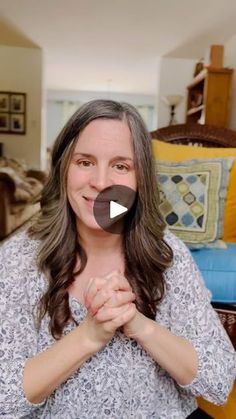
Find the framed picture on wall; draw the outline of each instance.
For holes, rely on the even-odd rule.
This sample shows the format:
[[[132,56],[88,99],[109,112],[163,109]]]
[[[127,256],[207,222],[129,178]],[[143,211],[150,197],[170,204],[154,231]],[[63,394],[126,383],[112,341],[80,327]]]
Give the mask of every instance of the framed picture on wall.
[[[24,113],[25,111],[25,94],[11,94],[10,97],[10,111],[16,113]]]
[[[8,132],[9,130],[9,114],[5,113],[0,113],[0,132]]]
[[[9,112],[9,94],[5,93],[0,93],[0,112]]]
[[[23,114],[11,114],[10,117],[10,129],[12,133],[19,133],[24,134],[25,132],[25,118]]]
[[[19,92],[0,92],[0,133],[11,134],[19,134],[24,135],[26,132],[26,94]]]

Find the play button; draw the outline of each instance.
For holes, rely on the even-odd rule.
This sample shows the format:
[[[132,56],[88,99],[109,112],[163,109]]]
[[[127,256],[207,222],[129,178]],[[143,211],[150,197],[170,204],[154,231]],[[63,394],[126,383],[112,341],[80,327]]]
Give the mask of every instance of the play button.
[[[118,216],[119,215],[124,213],[129,210],[128,209],[128,208],[113,201],[110,201],[110,217],[111,219]]]
[[[93,211],[96,222],[105,231],[115,234],[120,234],[123,232],[134,228],[140,218],[141,213],[140,204],[138,206],[137,192],[130,188],[122,185],[114,185],[101,191],[94,202]]]

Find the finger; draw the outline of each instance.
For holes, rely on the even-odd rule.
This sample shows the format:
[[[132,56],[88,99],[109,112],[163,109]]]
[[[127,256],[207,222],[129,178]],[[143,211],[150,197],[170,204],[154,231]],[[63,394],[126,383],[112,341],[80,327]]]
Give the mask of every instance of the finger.
[[[136,310],[135,304],[131,303],[129,304],[128,304],[126,309],[119,315],[115,317],[115,318],[104,323],[104,329],[109,332],[112,332],[121,327],[128,322],[134,317]]]
[[[111,321],[115,319],[117,316],[117,318],[122,316],[122,314],[126,312],[131,303],[127,303],[121,307],[117,307],[113,308],[114,307],[104,307],[104,306],[94,315],[94,319],[101,323],[102,322]]]
[[[112,294],[116,291],[114,291],[111,289],[107,289],[103,287],[96,293],[96,294],[92,300],[91,301],[88,309],[90,313],[90,314],[94,315],[112,296]]]
[[[113,291],[111,297],[105,302],[105,306],[108,307],[119,307],[130,302],[134,301],[136,297],[135,293],[134,293],[131,291]]]
[[[130,291],[119,291],[107,290],[103,288],[96,294],[90,305],[89,310],[90,314],[93,315],[103,306],[110,307],[119,307],[130,302],[134,301],[136,297],[134,293]]]
[[[103,277],[99,277],[91,278],[89,282],[88,286],[84,294],[85,305],[87,308],[90,307],[92,301],[96,294],[101,288],[105,288],[107,291],[111,290],[115,290],[132,291],[132,289],[127,279],[121,274],[116,270],[111,272],[107,275]]]
[[[108,273],[105,277],[109,279],[111,277],[114,275],[118,275],[122,273],[121,272],[120,270],[115,270],[111,271],[109,274]]]
[[[105,278],[107,279],[107,283],[105,285],[106,288],[109,289],[119,290],[128,291],[132,291],[132,289],[127,279],[121,274],[120,274],[116,271],[104,277]]]
[[[99,289],[101,289],[102,285],[104,285],[108,282],[107,281],[114,277],[115,279],[117,274],[118,276],[120,271],[116,270],[114,270],[107,275],[102,277],[91,277],[86,288],[84,292],[84,301],[91,300]],[[114,281],[116,281],[116,284],[118,284],[118,278]],[[128,285],[126,286],[129,286],[129,284],[127,280],[126,280]],[[111,289],[111,286],[108,287]]]
[[[106,284],[106,280],[104,278],[98,277],[91,277],[88,284],[84,292],[84,296],[85,306],[88,308],[90,306],[91,302],[95,296],[98,291]]]

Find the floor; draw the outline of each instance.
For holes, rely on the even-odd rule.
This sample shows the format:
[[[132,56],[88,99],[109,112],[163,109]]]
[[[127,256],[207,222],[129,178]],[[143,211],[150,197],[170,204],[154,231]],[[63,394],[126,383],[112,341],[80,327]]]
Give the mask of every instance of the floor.
[[[227,404],[223,406],[217,406],[210,403],[202,399],[198,399],[198,403],[200,408],[201,408],[215,419],[235,419],[236,417],[236,382],[235,382],[233,390],[230,395]]]

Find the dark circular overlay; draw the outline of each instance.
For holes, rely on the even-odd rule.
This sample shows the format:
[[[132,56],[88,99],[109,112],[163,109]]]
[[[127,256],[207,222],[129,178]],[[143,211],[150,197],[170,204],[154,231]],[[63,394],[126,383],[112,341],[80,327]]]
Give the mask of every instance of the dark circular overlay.
[[[130,188],[122,185],[113,185],[113,186],[106,188],[102,191],[99,194],[94,202],[93,211],[95,219],[97,223],[103,230],[113,234],[120,234],[123,232],[134,228],[137,223],[140,219],[141,211],[136,212],[136,217],[134,217],[135,213],[135,209],[137,198],[137,192]]]

